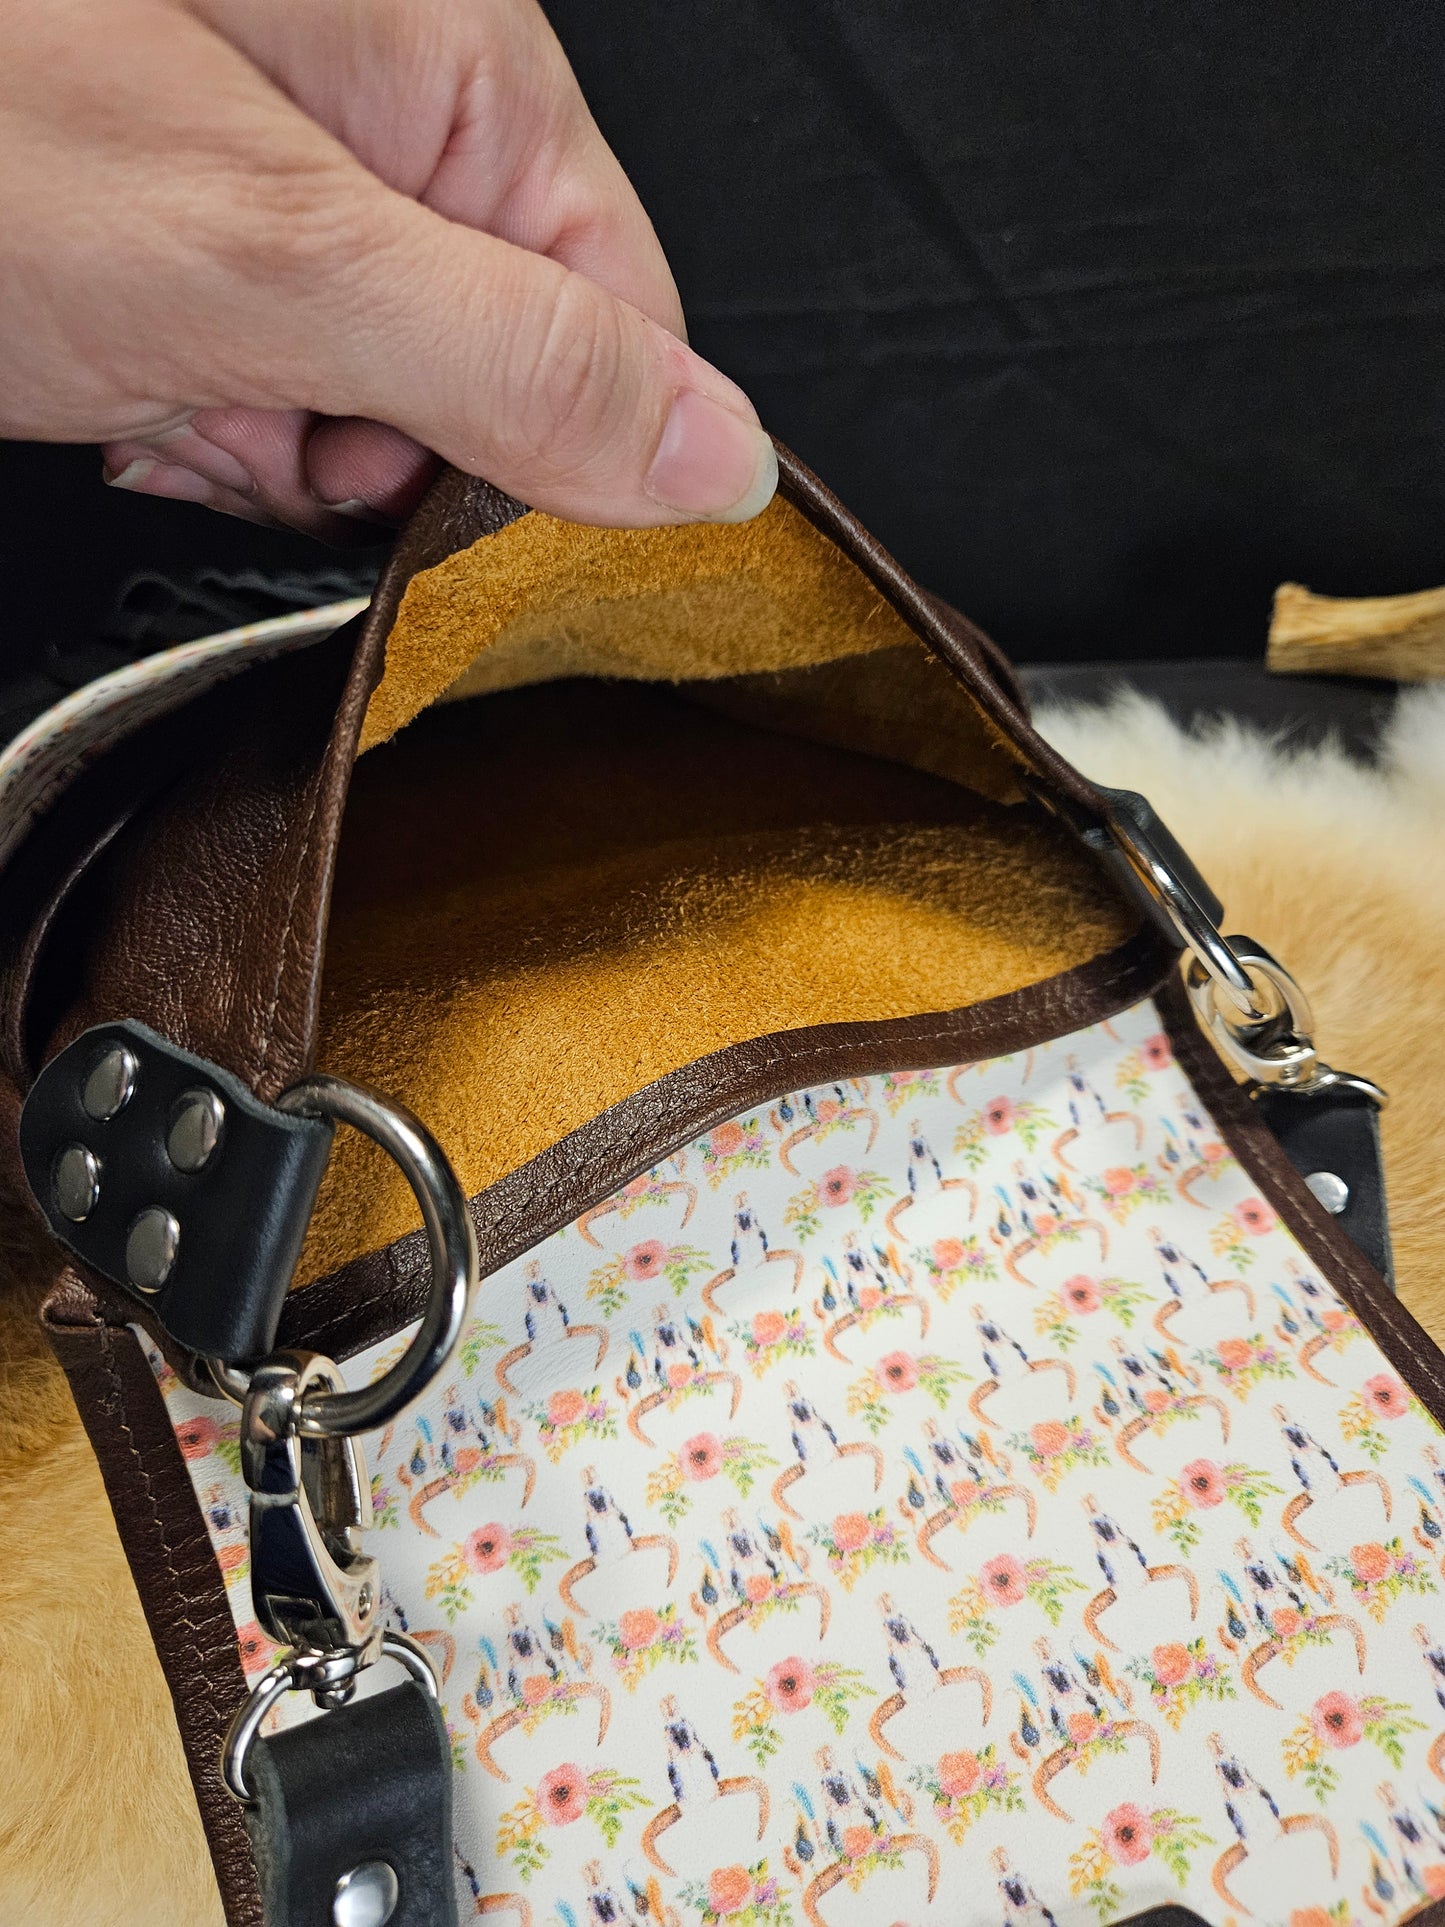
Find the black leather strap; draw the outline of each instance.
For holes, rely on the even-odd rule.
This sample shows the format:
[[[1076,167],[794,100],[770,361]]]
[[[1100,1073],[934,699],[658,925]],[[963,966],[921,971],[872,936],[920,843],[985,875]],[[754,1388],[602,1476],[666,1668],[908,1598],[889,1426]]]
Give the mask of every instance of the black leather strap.
[[[93,1027],[51,1060],[35,1081],[21,1114],[20,1146],[27,1179],[54,1235],[92,1269],[150,1307],[175,1343],[203,1356],[243,1365],[267,1355],[274,1343],[276,1328],[329,1152],[333,1132],[329,1123],[285,1114],[261,1102],[230,1073],[176,1046],[143,1024],[127,1021]],[[157,1290],[141,1293],[134,1285],[127,1247],[138,1218],[147,1213],[168,1213],[176,1232],[174,1260]],[[176,1109],[198,1093],[211,1095],[219,1122],[214,1149],[196,1169],[173,1156]],[[60,1173],[66,1155],[93,1159],[95,1201],[80,1219],[66,1215]],[[128,1093],[111,1116],[87,1088],[92,1074],[123,1051],[133,1067]]]
[[[254,1802],[246,1811],[265,1909],[266,1927],[335,1927],[338,1884],[357,1871],[385,1863],[396,1877],[397,1899],[384,1927],[457,1927],[452,1831],[452,1765],[450,1744],[438,1705],[418,1684],[409,1681],[253,1743],[245,1769]]]
[[[1292,1164],[1308,1180],[1327,1173],[1341,1181],[1348,1192],[1343,1209],[1333,1213],[1340,1227],[1393,1288],[1393,1265],[1377,1106],[1361,1093],[1341,1088],[1310,1096],[1273,1087],[1255,1093],[1255,1104]],[[1312,1186],[1328,1209],[1331,1186]]]

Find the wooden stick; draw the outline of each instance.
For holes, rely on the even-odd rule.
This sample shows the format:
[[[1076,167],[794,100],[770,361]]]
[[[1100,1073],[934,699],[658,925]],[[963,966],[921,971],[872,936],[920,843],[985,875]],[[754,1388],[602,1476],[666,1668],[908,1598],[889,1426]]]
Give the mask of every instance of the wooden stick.
[[[1377,676],[1406,681],[1422,681],[1445,677],[1445,587],[1388,597],[1352,599],[1316,595],[1297,583],[1283,583],[1275,593],[1266,666],[1277,673]]]

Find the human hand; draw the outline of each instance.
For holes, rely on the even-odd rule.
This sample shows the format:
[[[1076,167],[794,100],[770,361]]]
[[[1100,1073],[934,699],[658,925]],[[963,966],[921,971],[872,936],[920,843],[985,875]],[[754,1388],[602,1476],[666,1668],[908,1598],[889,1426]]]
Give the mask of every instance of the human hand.
[[[777,477],[772,450],[743,392],[685,346],[677,292],[650,222],[590,116],[562,52],[534,0],[0,0],[0,436],[102,442],[109,481],[344,540],[358,536],[357,517],[404,514],[440,456],[559,516],[610,526],[743,519],[766,505]]]

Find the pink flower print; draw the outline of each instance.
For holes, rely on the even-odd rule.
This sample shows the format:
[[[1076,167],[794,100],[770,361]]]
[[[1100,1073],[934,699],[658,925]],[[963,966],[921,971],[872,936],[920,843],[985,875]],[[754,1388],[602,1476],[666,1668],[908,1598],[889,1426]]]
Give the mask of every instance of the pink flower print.
[[[1226,1487],[1222,1469],[1217,1462],[1201,1458],[1190,1462],[1183,1467],[1179,1476],[1179,1485],[1187,1502],[1196,1509],[1211,1509],[1222,1503],[1226,1495]]]
[[[867,1542],[870,1532],[869,1522],[866,1516],[858,1511],[839,1515],[834,1519],[832,1532],[833,1542],[839,1553],[847,1553],[858,1549]]]
[[[1011,1607],[1021,1602],[1026,1595],[1027,1585],[1025,1569],[1020,1561],[1012,1555],[1001,1554],[985,1562],[979,1573],[980,1586],[986,1598],[1000,1605]]]
[[[1327,1693],[1316,1701],[1310,1715],[1311,1726],[1320,1743],[1335,1749],[1343,1749],[1357,1745],[1364,1735],[1364,1718],[1358,1701],[1343,1691],[1336,1690]]]
[[[566,1826],[580,1817],[585,1810],[587,1802],[587,1779],[581,1768],[574,1763],[563,1763],[543,1776],[536,1789],[536,1800],[545,1824]]]
[[[805,1709],[812,1701],[815,1688],[814,1669],[802,1658],[792,1657],[779,1662],[770,1669],[766,1678],[766,1690],[771,1701],[780,1711],[790,1713]]]
[[[755,1343],[761,1346],[767,1346],[777,1343],[784,1337],[786,1330],[786,1322],[783,1314],[775,1310],[758,1312],[754,1315],[752,1323],[752,1336]]]
[[[1361,1397],[1378,1418],[1393,1419],[1402,1416],[1407,1409],[1409,1396],[1402,1382],[1391,1374],[1380,1373],[1365,1381],[1361,1387]]]
[[[726,1918],[740,1911],[753,1897],[753,1881],[747,1870],[739,1863],[715,1870],[709,1875],[708,1891],[708,1910],[719,1918]]]
[[[1173,1060],[1172,1048],[1168,1037],[1162,1033],[1155,1033],[1144,1040],[1140,1047],[1140,1056],[1146,1068],[1150,1070],[1159,1070],[1168,1066]]]
[[[731,1155],[740,1148],[744,1140],[744,1131],[737,1121],[729,1121],[714,1128],[710,1134],[710,1147],[716,1156],[723,1158]]]
[[[1110,1811],[1104,1818],[1100,1831],[1101,1842],[1109,1856],[1117,1865],[1136,1865],[1148,1858],[1153,1846],[1153,1823],[1149,1814],[1135,1803],[1124,1803]]]
[[[1068,1427],[1059,1420],[1037,1422],[1030,1430],[1030,1437],[1036,1451],[1043,1458],[1056,1456],[1067,1449],[1070,1439]]]
[[[638,1244],[625,1253],[622,1260],[623,1269],[628,1278],[638,1282],[645,1282],[658,1276],[667,1262],[667,1247],[661,1240],[653,1239]]]
[[[980,1766],[975,1753],[965,1750],[945,1754],[938,1762],[938,1780],[940,1789],[948,1799],[964,1798],[974,1789],[980,1777]]]
[[[933,1246],[933,1257],[940,1270],[947,1272],[953,1270],[963,1263],[966,1254],[964,1245],[959,1239],[938,1239]]]
[[[1014,1105],[1007,1097],[999,1096],[989,1101],[983,1108],[983,1119],[985,1130],[992,1135],[1004,1135],[1010,1130],[1014,1117]]]
[[[1235,1207],[1232,1215],[1239,1228],[1250,1235],[1259,1236],[1269,1232],[1276,1224],[1276,1215],[1268,1204],[1258,1198],[1250,1198]]]
[[[711,1433],[699,1433],[684,1443],[679,1456],[683,1474],[690,1482],[701,1482],[712,1479],[720,1472],[723,1462],[723,1446],[718,1437]]]
[[[880,1381],[894,1392],[906,1392],[912,1390],[918,1383],[919,1372],[916,1360],[905,1351],[898,1350],[884,1356],[878,1361],[877,1372]]]
[[[576,1423],[582,1416],[585,1409],[585,1400],[581,1392],[575,1389],[564,1389],[553,1393],[548,1403],[547,1414],[548,1421],[553,1427],[562,1428]]]
[[[1151,1665],[1156,1681],[1165,1686],[1175,1685],[1187,1678],[1192,1668],[1192,1659],[1187,1647],[1177,1641],[1156,1646],[1151,1653]]]
[[[669,1365],[667,1374],[669,1386],[675,1389],[680,1389],[690,1381],[692,1374],[691,1367],[684,1362],[675,1362]]]
[[[1102,1293],[1098,1282],[1083,1274],[1078,1274],[1065,1281],[1061,1294],[1066,1304],[1076,1313],[1084,1315],[1091,1314],[1099,1309],[1103,1301]]]
[[[622,1644],[629,1651],[643,1650],[652,1645],[656,1639],[661,1626],[659,1615],[650,1609],[639,1608],[626,1611],[620,1615],[618,1626]]]
[[[175,1435],[182,1457],[188,1461],[204,1458],[214,1450],[219,1439],[220,1427],[214,1419],[201,1415],[186,1421],[176,1428]]]
[[[473,1530],[462,1544],[463,1560],[474,1573],[487,1574],[498,1571],[506,1562],[511,1550],[511,1535],[501,1523],[495,1522]]]
[[[1102,1181],[1106,1192],[1110,1197],[1121,1197],[1133,1189],[1136,1181],[1135,1174],[1126,1167],[1111,1167],[1103,1173]]]
[[[269,1664],[272,1654],[277,1650],[274,1644],[255,1621],[238,1628],[237,1637],[240,1662],[244,1673],[249,1675]]]
[[[1378,1581],[1386,1576],[1390,1568],[1390,1558],[1383,1545],[1378,1542],[1369,1542],[1354,1547],[1351,1551],[1351,1561],[1358,1578],[1368,1583]]]
[[[856,1189],[856,1177],[852,1170],[844,1166],[837,1166],[824,1174],[817,1186],[820,1203],[832,1207],[840,1206],[850,1201]]]

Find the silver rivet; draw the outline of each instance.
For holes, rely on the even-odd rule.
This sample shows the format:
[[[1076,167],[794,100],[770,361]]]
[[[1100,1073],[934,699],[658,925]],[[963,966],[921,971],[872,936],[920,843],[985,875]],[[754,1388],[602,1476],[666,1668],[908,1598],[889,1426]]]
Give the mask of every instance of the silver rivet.
[[[1332,1215],[1339,1216],[1346,1210],[1350,1200],[1349,1185],[1337,1174],[1329,1171],[1319,1171],[1306,1175],[1305,1184],[1321,1205]]]
[[[100,1164],[91,1151],[82,1145],[72,1144],[63,1151],[56,1161],[53,1176],[54,1195],[57,1208],[70,1222],[81,1223],[88,1217],[98,1201],[100,1185]]]
[[[171,1213],[160,1207],[150,1207],[138,1214],[131,1224],[126,1240],[125,1257],[127,1276],[136,1289],[147,1292],[157,1291],[163,1286],[172,1270],[178,1250],[180,1232],[178,1223]]]
[[[364,1862],[340,1877],[335,1886],[331,1915],[334,1927],[384,1927],[394,1914],[400,1895],[398,1879],[392,1867],[384,1860]]]
[[[134,1054],[124,1046],[114,1045],[106,1051],[87,1076],[82,1091],[83,1107],[91,1118],[101,1122],[108,1121],[122,1110],[133,1093],[138,1067]]]
[[[198,1173],[207,1163],[216,1149],[225,1115],[221,1100],[209,1089],[197,1088],[183,1092],[172,1107],[166,1142],[169,1158],[176,1168],[187,1173]]]

